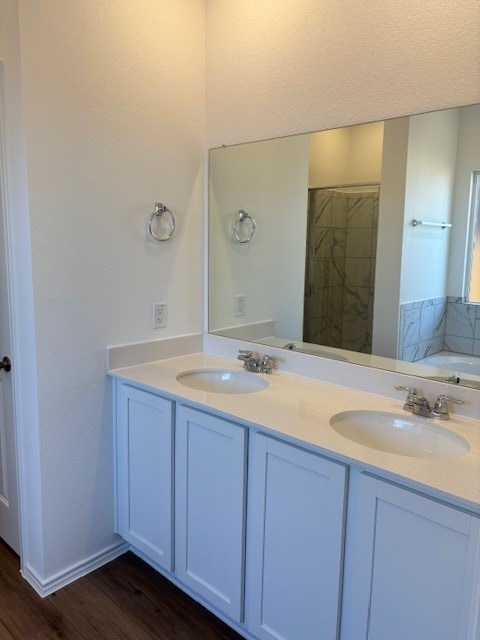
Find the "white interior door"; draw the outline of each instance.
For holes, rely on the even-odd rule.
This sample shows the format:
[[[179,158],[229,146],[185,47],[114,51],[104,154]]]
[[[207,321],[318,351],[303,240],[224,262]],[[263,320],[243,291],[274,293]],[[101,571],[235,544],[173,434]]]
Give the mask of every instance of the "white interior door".
[[[1,367],[0,372],[0,535],[18,554],[20,549],[19,536],[19,526],[16,453],[14,421],[12,371],[7,371]],[[11,352],[11,336],[9,294],[7,274],[5,219],[6,193],[6,165],[4,139],[5,124],[4,115],[4,82],[3,65],[0,60],[0,364],[5,356],[10,358]]]

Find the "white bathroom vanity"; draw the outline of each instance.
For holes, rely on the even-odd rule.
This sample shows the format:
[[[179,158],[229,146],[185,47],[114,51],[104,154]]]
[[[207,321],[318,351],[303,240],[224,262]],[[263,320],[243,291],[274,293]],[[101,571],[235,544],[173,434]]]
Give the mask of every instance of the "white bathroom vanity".
[[[468,444],[462,452],[442,454],[401,455],[359,444],[337,432],[330,424],[331,417],[342,412],[368,411],[410,417],[400,402],[276,370],[271,375],[244,374],[240,361],[199,353],[109,371],[114,380],[115,412],[117,532],[130,544],[132,550],[249,640],[476,640],[479,636],[480,557],[480,433],[477,422],[457,415],[447,422],[414,417],[428,429],[448,429],[447,435]],[[239,393],[193,388],[176,379],[181,374],[207,370],[256,377],[269,385],[264,388]]]

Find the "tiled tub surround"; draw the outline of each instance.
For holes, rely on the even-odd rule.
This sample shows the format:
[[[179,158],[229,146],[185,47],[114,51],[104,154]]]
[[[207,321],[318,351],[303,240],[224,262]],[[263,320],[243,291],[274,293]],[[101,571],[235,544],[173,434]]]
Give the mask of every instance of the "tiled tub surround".
[[[448,297],[444,350],[473,355],[480,355],[480,305],[468,303],[464,302],[462,298]]]
[[[398,353],[401,360],[413,362],[443,350],[444,346],[447,309],[447,297],[439,297],[400,305],[400,319]]]
[[[417,361],[441,351],[448,351],[470,355],[480,355],[480,305],[465,303],[462,298],[450,297],[441,297],[404,304],[400,308],[400,323],[398,353],[400,359],[411,362]]]
[[[373,318],[373,299],[377,233],[379,192],[377,187],[370,191],[351,193],[329,189],[310,189],[309,194],[309,203],[307,245],[306,286],[304,339],[309,342],[367,353],[371,353],[371,341]]]

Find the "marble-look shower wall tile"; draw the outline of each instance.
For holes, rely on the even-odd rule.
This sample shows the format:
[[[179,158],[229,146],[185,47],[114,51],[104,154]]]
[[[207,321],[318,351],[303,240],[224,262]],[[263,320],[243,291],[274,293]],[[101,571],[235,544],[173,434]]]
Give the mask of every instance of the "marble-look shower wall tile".
[[[432,355],[444,350],[444,343],[445,337],[442,335],[438,336],[435,336],[433,339],[431,354]]]
[[[376,229],[378,228],[379,206],[379,197],[378,193],[377,193],[373,195],[373,207],[372,226],[375,230]]]
[[[315,258],[322,258],[331,257],[333,253],[333,229],[329,227],[315,227],[314,236],[315,234],[315,247],[314,252]]]
[[[348,200],[347,223],[348,228],[372,228],[373,224],[373,198],[363,198],[361,194],[350,195]]]
[[[446,327],[446,335],[461,337],[472,339],[474,338],[475,327],[476,311],[473,305],[450,302],[447,304]]]
[[[325,344],[328,346],[339,347],[341,346],[342,334],[342,315],[337,315],[335,316],[330,316],[326,318],[326,340]]]
[[[309,310],[310,318],[319,318],[327,315],[326,294],[329,289],[318,289],[316,293],[308,297]]]
[[[420,309],[415,309],[404,310],[403,337],[403,348],[418,344],[420,341]]]
[[[473,338],[462,337],[458,336],[454,336],[446,334],[444,344],[444,350],[459,353],[467,354],[472,355],[473,353],[474,342]]]
[[[328,287],[329,282],[330,264],[330,259],[326,258],[315,259],[315,271],[312,275],[313,284],[319,289],[324,289],[322,288]]]
[[[475,311],[476,315],[475,318],[475,322],[474,339],[476,340],[480,340],[480,305],[475,305]]]
[[[419,359],[419,343],[412,345],[404,347],[402,353],[402,360],[409,362],[414,362]]]
[[[410,361],[414,361],[439,352],[444,349],[447,308],[447,297],[437,297],[403,304],[400,308],[400,319],[398,345],[399,358]]]
[[[345,282],[346,278],[345,269],[345,260],[341,258],[332,258],[329,263],[329,269],[328,286],[333,287],[338,286],[342,286]]]
[[[346,253],[346,242],[347,230],[334,228],[333,231],[333,236],[332,243],[333,241],[332,254],[333,257],[345,257]]]
[[[361,316],[355,315],[343,314],[342,319],[342,335],[343,341],[352,342],[360,342],[365,343],[366,339],[366,318]]]
[[[435,306],[432,304],[426,305],[420,308],[420,320],[419,335],[420,341],[424,341],[429,340],[434,336],[435,330]]]
[[[442,301],[441,299],[437,299],[440,301],[434,305],[434,337],[444,337],[445,335],[446,321],[447,305],[446,301]]]
[[[346,258],[345,263],[345,273],[347,286],[352,286],[369,287],[371,282],[371,262],[370,258]]]
[[[344,286],[339,286],[335,287],[330,287],[326,290],[325,294],[326,304],[326,315],[330,316],[335,315],[340,315],[343,313],[344,305]]]
[[[371,258],[372,238],[372,229],[354,229],[348,228],[346,234],[346,258]]]
[[[404,339],[404,311],[401,305],[400,309],[399,320],[399,328],[397,346],[397,359],[403,359]]]
[[[309,204],[311,237],[307,238],[307,249],[310,253],[313,247],[315,259],[309,262],[312,266],[308,281],[318,288],[319,298],[321,293],[323,300],[313,300],[308,308],[310,317],[321,314],[326,323],[315,330],[316,335],[322,338],[322,344],[333,346],[343,346],[347,342],[358,351],[371,352],[371,338],[373,319],[373,290],[376,244],[376,232],[371,231],[378,214],[378,193],[347,193],[336,190],[319,189],[309,191]],[[357,316],[361,313],[366,330],[361,329],[359,339],[358,329],[352,334],[353,340],[346,339],[343,335],[343,316]],[[344,291],[348,278],[346,274],[347,267],[346,260],[347,254],[351,260],[348,266],[353,285],[349,285],[350,295],[346,297]],[[354,331],[353,319],[349,318],[345,323],[346,331]],[[310,335],[309,320],[306,316],[305,325],[306,334]]]
[[[418,348],[418,355],[417,359],[421,359],[439,352],[443,350],[443,340],[440,338],[435,338],[420,342],[417,346]]]
[[[323,317],[311,319],[309,325],[309,341],[318,344],[326,344],[326,319],[327,318]]]
[[[314,223],[316,227],[332,227],[332,196],[328,193],[325,194],[314,190],[313,202],[314,200]]]
[[[480,339],[476,339],[474,340],[473,355],[478,356],[480,356]]]
[[[368,318],[369,289],[364,287],[346,286],[344,287],[344,296],[343,307],[344,313],[352,315],[361,315]]]
[[[332,225],[336,228],[347,228],[347,214],[348,198],[346,194],[338,193],[334,193],[332,200]]]

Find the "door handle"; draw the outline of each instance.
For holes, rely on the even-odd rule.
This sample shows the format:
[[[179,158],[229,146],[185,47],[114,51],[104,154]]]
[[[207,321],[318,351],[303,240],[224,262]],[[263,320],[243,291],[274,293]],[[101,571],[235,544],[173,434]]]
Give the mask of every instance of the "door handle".
[[[0,362],[0,370],[3,369],[7,372],[9,372],[11,369],[11,361],[9,357],[8,356],[4,356],[2,360]]]

